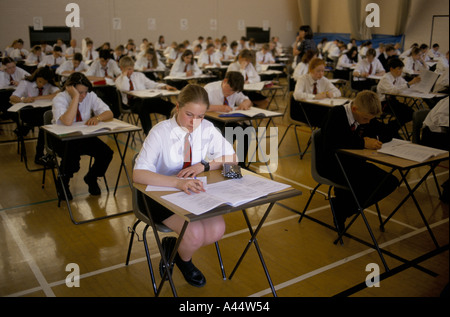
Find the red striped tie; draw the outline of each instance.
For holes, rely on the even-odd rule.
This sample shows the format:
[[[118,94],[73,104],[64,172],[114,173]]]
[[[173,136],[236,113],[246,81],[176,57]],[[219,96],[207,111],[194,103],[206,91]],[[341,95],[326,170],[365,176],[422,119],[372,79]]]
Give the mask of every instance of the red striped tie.
[[[317,88],[317,83],[314,83],[313,86],[313,94],[316,95],[318,93]]]
[[[192,154],[191,147],[189,139],[189,133],[187,133],[185,137],[184,148],[184,163],[182,169],[184,169],[190,166],[191,166]]]
[[[42,96],[43,94],[43,87],[39,88],[38,86],[38,92],[39,90],[38,95],[38,96]]]
[[[229,103],[226,97],[224,97],[224,105],[229,105]]]
[[[79,104],[78,107],[76,117],[76,122],[78,122],[82,121],[82,119],[81,114],[79,108]]]

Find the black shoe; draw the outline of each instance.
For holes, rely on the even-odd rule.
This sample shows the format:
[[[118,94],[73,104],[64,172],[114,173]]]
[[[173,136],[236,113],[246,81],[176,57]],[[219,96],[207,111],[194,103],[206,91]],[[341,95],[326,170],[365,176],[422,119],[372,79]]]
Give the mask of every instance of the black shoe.
[[[85,183],[88,185],[88,190],[91,195],[97,196],[101,194],[101,191],[98,185],[97,181],[97,177],[91,176],[88,172],[84,178]]]
[[[181,265],[180,266],[179,261],[177,261],[177,265],[180,269],[186,281],[191,285],[197,287],[203,287],[206,283],[206,279],[199,269],[195,267],[195,265],[191,262],[193,261],[185,262]]]
[[[176,243],[177,238],[173,237],[164,237],[162,240],[162,247],[166,261],[167,261],[171,260],[169,259],[172,253]],[[161,277],[163,277],[165,270],[165,266],[161,258],[159,266],[159,270]],[[173,269],[173,265],[170,270],[170,274],[172,275]],[[166,276],[166,281],[168,278],[168,276]]]

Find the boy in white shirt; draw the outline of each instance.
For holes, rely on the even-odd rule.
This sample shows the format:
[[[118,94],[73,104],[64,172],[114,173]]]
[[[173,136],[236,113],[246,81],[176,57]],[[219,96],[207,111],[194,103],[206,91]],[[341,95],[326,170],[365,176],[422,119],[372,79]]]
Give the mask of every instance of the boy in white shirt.
[[[202,68],[206,67],[207,66],[213,66],[220,67],[221,65],[221,61],[219,57],[216,53],[214,43],[213,45],[212,43],[207,45],[206,50],[201,53],[198,60],[198,66]]]
[[[48,55],[47,54],[39,64],[38,67],[42,67],[47,66],[53,69],[56,69],[66,61],[65,57],[62,54],[62,49],[58,46],[54,46],[52,54]]]
[[[113,79],[120,75],[121,73],[120,69],[117,64],[112,58],[112,54],[107,50],[100,50],[98,59],[92,63],[88,70],[86,71],[85,75],[92,81],[102,80],[106,78],[110,78]]]
[[[152,123],[150,117],[150,113],[159,113],[169,118],[174,105],[171,103],[160,98],[147,98],[143,99],[127,95],[122,91],[136,91],[148,89],[160,89],[177,90],[173,87],[165,84],[159,84],[149,79],[142,72],[134,72],[134,62],[132,58],[128,56],[122,57],[119,63],[121,71],[121,75],[116,80],[116,88],[122,92],[122,101],[125,107],[131,108],[133,112],[138,113],[144,133],[147,136],[152,127]]]
[[[365,90],[370,90],[372,86],[376,83],[368,77],[375,75],[376,76],[381,76],[385,74],[385,71],[383,66],[376,56],[376,50],[371,48],[367,50],[366,58],[359,61],[354,71],[353,75],[353,88],[360,91]]]

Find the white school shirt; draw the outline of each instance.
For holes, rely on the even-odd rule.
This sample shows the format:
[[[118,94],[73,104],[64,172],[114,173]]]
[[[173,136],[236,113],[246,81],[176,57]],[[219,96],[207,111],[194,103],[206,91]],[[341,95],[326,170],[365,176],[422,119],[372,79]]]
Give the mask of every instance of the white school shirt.
[[[30,52],[27,50],[22,48],[20,50],[16,48],[17,49],[13,49],[9,54],[9,58],[10,57],[15,60],[23,60],[28,56]],[[25,58],[21,57],[24,56],[25,56]]]
[[[38,56],[33,53],[28,54],[28,55],[25,61],[26,64],[38,64],[45,59],[45,54],[41,52],[42,53]]]
[[[145,170],[168,176],[176,175],[182,168],[184,159],[184,144],[187,131],[179,126],[174,115],[172,118],[160,122],[151,129],[136,160],[134,169],[141,170]],[[202,160],[211,161],[222,156],[235,154],[232,146],[221,134],[212,123],[205,119],[203,119],[198,127],[190,134],[190,138],[192,158],[191,162],[193,166]]]
[[[85,74],[86,76],[105,77],[106,77],[105,70],[101,64],[100,65],[100,60],[95,60],[88,69]],[[113,78],[118,76],[121,74],[121,70],[118,66],[117,62],[112,59],[109,59],[107,64],[106,66],[106,70],[108,74],[108,76],[113,77]]]
[[[351,60],[350,60],[346,54],[342,54],[339,58],[336,68],[336,69],[341,70],[345,69],[346,68],[351,68],[355,63]]]
[[[414,60],[412,56],[408,56],[404,61],[404,64],[403,73],[410,74],[418,74],[420,70],[424,69],[428,69],[428,67],[427,65],[423,65],[419,60]]]
[[[74,70],[74,65],[72,60],[67,60],[61,64],[56,70],[56,74],[61,75],[66,71],[70,71],[83,72],[87,71],[89,67],[82,61],[80,62],[79,66],[75,69]]]
[[[186,76],[185,67],[186,67],[186,63],[180,58],[178,58],[174,63],[170,71],[170,76],[176,76],[180,77]],[[192,70],[194,76],[199,76],[202,74],[202,70],[199,67],[195,61],[194,60],[193,64],[188,64],[187,66],[187,70]]]
[[[309,73],[304,75],[297,79],[297,81],[293,95],[295,100],[308,100],[316,98],[313,93],[314,81]],[[326,92],[330,92],[334,98],[341,96],[341,91],[332,84],[328,78],[323,77],[317,81],[317,93]]]
[[[94,49],[90,49],[92,50],[86,50],[86,51],[83,56],[83,60],[88,61],[88,60],[92,60],[94,61],[98,59],[99,57],[99,53]],[[91,57],[92,54],[92,59]]]
[[[79,109],[81,116],[83,122],[91,118],[91,112],[94,112],[95,117],[106,111],[110,111],[110,108],[93,92],[88,92],[86,96],[80,104],[79,102]],[[52,106],[53,118],[52,123],[62,124],[59,118],[66,112],[69,107],[70,103],[72,99],[66,90],[56,95],[53,101],[53,108]],[[73,122],[76,122],[76,117],[75,117]]]
[[[435,72],[440,73],[446,72],[444,71],[449,68],[449,60],[445,57],[439,59],[436,65],[436,69]]]
[[[144,69],[145,68],[153,68],[157,70],[161,70],[162,71],[166,69],[166,67],[157,57],[157,65],[154,66],[152,61],[151,60],[149,61],[146,56],[141,56],[136,62],[134,68],[136,70],[143,71]],[[150,63],[150,67],[149,66]]]
[[[370,64],[367,60],[367,58],[364,59],[360,61],[359,61],[355,68],[354,72],[358,72],[360,74],[365,73],[369,73],[370,67],[371,64],[372,66],[372,72],[368,75],[375,75],[376,73],[385,72],[385,70],[378,58],[374,58],[374,60]],[[355,81],[363,81],[367,80],[367,78],[363,78],[354,76],[353,79]]]
[[[0,71],[0,87],[5,87],[10,86],[10,76],[11,76],[13,80],[19,82],[25,78],[26,76],[30,76],[30,74],[26,71],[21,68],[16,66],[16,69],[14,73],[10,75],[4,71]]]
[[[240,66],[239,62],[232,62],[228,67],[227,72],[231,71],[235,71],[240,72],[243,76],[245,81],[249,83],[256,83],[261,81],[261,79],[253,64],[251,63],[248,64],[245,69],[241,69]]]
[[[15,96],[19,97],[19,98],[23,97],[27,98],[28,97],[37,97],[39,94],[39,90],[37,86],[36,82],[31,82],[27,80],[22,80],[17,87],[13,94]],[[59,91],[59,88],[48,83],[44,85],[42,95],[49,95]]]
[[[198,66],[201,67],[205,66],[210,63],[217,64],[221,65],[221,63],[219,55],[214,52],[214,53],[210,55],[205,51],[203,51],[200,55],[198,61]]]
[[[397,77],[395,77],[390,73],[392,72],[389,72],[382,76],[377,86],[377,94],[379,95],[380,101],[384,101],[385,99],[385,94],[387,93],[392,94],[396,94],[403,90],[408,88],[406,80],[402,77],[401,76]]]
[[[443,127],[449,127],[449,97],[446,98],[438,102],[431,110],[428,114],[423,123],[424,128],[426,125],[432,132],[441,133]]]
[[[218,81],[207,84],[203,87],[207,91],[210,105],[224,105],[224,97],[222,89],[222,81]],[[231,95],[227,97],[228,105],[233,109],[238,106],[244,101],[250,99],[241,92],[236,92]]]
[[[82,53],[81,49],[76,47],[75,48],[71,47],[70,47],[66,49],[65,54],[66,55],[74,55],[76,53]]]
[[[133,83],[133,90],[136,91],[150,89],[162,89],[167,85],[162,83],[157,83],[151,80],[142,73],[138,72],[133,72],[129,79],[126,75],[122,74],[116,79],[115,83],[118,90],[123,91],[130,91],[130,78]],[[121,93],[122,95],[122,100],[124,104],[128,103],[127,95],[125,93]]]
[[[309,70],[309,64],[308,64],[301,62],[298,64],[297,64],[295,68],[293,73],[292,78],[296,81],[302,76],[306,74],[308,74]]]
[[[65,57],[61,56],[56,58],[51,54],[52,55],[46,55],[42,61],[38,64],[38,67],[44,67],[48,65],[54,66],[55,65],[61,65],[66,61]]]
[[[271,64],[275,63],[275,60],[271,52],[269,51],[264,54],[262,51],[258,51],[256,54],[256,62],[259,63],[267,63]]]

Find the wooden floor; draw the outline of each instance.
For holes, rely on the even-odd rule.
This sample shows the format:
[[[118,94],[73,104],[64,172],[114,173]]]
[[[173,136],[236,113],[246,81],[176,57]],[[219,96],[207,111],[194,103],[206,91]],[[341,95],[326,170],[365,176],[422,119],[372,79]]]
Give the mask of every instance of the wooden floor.
[[[360,216],[353,225],[343,245],[332,244],[337,235],[332,229],[332,217],[328,201],[320,194],[315,195],[309,208],[308,217],[298,224],[299,215],[292,211],[302,211],[315,183],[310,176],[310,152],[300,160],[292,127],[279,150],[278,165],[273,174],[275,180],[289,184],[303,192],[303,196],[279,202],[275,205],[258,236],[259,243],[279,297],[328,297],[337,295],[360,297],[438,297],[449,282],[449,207],[439,200],[435,184],[431,178],[417,190],[416,196],[441,247],[437,249],[430,237],[411,198],[386,226],[385,232],[379,231],[379,223],[374,209],[367,209],[366,214],[376,238],[386,252],[385,257],[394,274],[381,280],[378,287],[366,287],[366,278],[372,271],[366,265],[375,263],[383,274],[384,268],[377,253],[366,244],[371,239]],[[0,159],[2,170],[0,178],[0,296],[22,297],[144,297],[153,296],[143,244],[136,239],[131,255],[131,264],[124,266],[130,235],[128,228],[135,222],[134,214],[130,214],[81,225],[71,223],[65,203],[58,209],[55,188],[51,173],[46,174],[45,187],[41,188],[42,172],[28,172],[18,153],[14,137],[12,124],[1,124],[0,129]],[[180,297],[259,297],[272,295],[254,247],[251,248],[232,280],[222,280],[214,246],[207,246],[195,253],[194,262],[207,277],[207,285],[200,289],[187,284],[176,267],[174,271],[174,280]],[[82,178],[87,171],[88,159],[84,157],[81,170],[71,181],[73,215],[79,220],[132,209],[131,192],[123,172],[121,177],[117,194],[107,193],[101,180],[102,196],[96,197],[90,196]],[[230,273],[249,239],[249,233],[242,214],[238,212],[225,216],[227,231],[220,244],[226,272]],[[380,204],[382,214],[386,216],[407,193],[406,187],[402,186]],[[67,287],[66,280],[74,263],[79,267],[80,276],[79,287]],[[107,174],[109,186],[114,186],[119,164],[117,150]],[[148,234],[154,267],[158,267],[160,258],[150,229]],[[449,176],[447,161],[436,169],[439,184],[443,183]],[[248,210],[252,224],[257,224],[266,206]],[[132,156],[139,151],[141,144],[137,143],[128,149],[126,161],[130,170]],[[302,147],[306,144],[311,132],[307,128],[299,128]],[[409,172],[408,179],[412,184],[423,175],[424,169]],[[34,158],[35,140],[28,140],[26,144],[30,161]],[[286,122],[280,118],[276,121],[279,139],[286,128]],[[286,99],[281,94],[276,98],[280,112],[284,110]],[[167,283],[160,295],[167,297],[173,295]],[[115,150],[113,138],[103,137],[105,141]],[[410,261],[417,259],[416,267],[412,267]],[[259,164],[252,164],[251,168],[256,171]],[[270,140],[276,142],[276,136],[271,136]],[[30,167],[36,167],[32,161]]]

